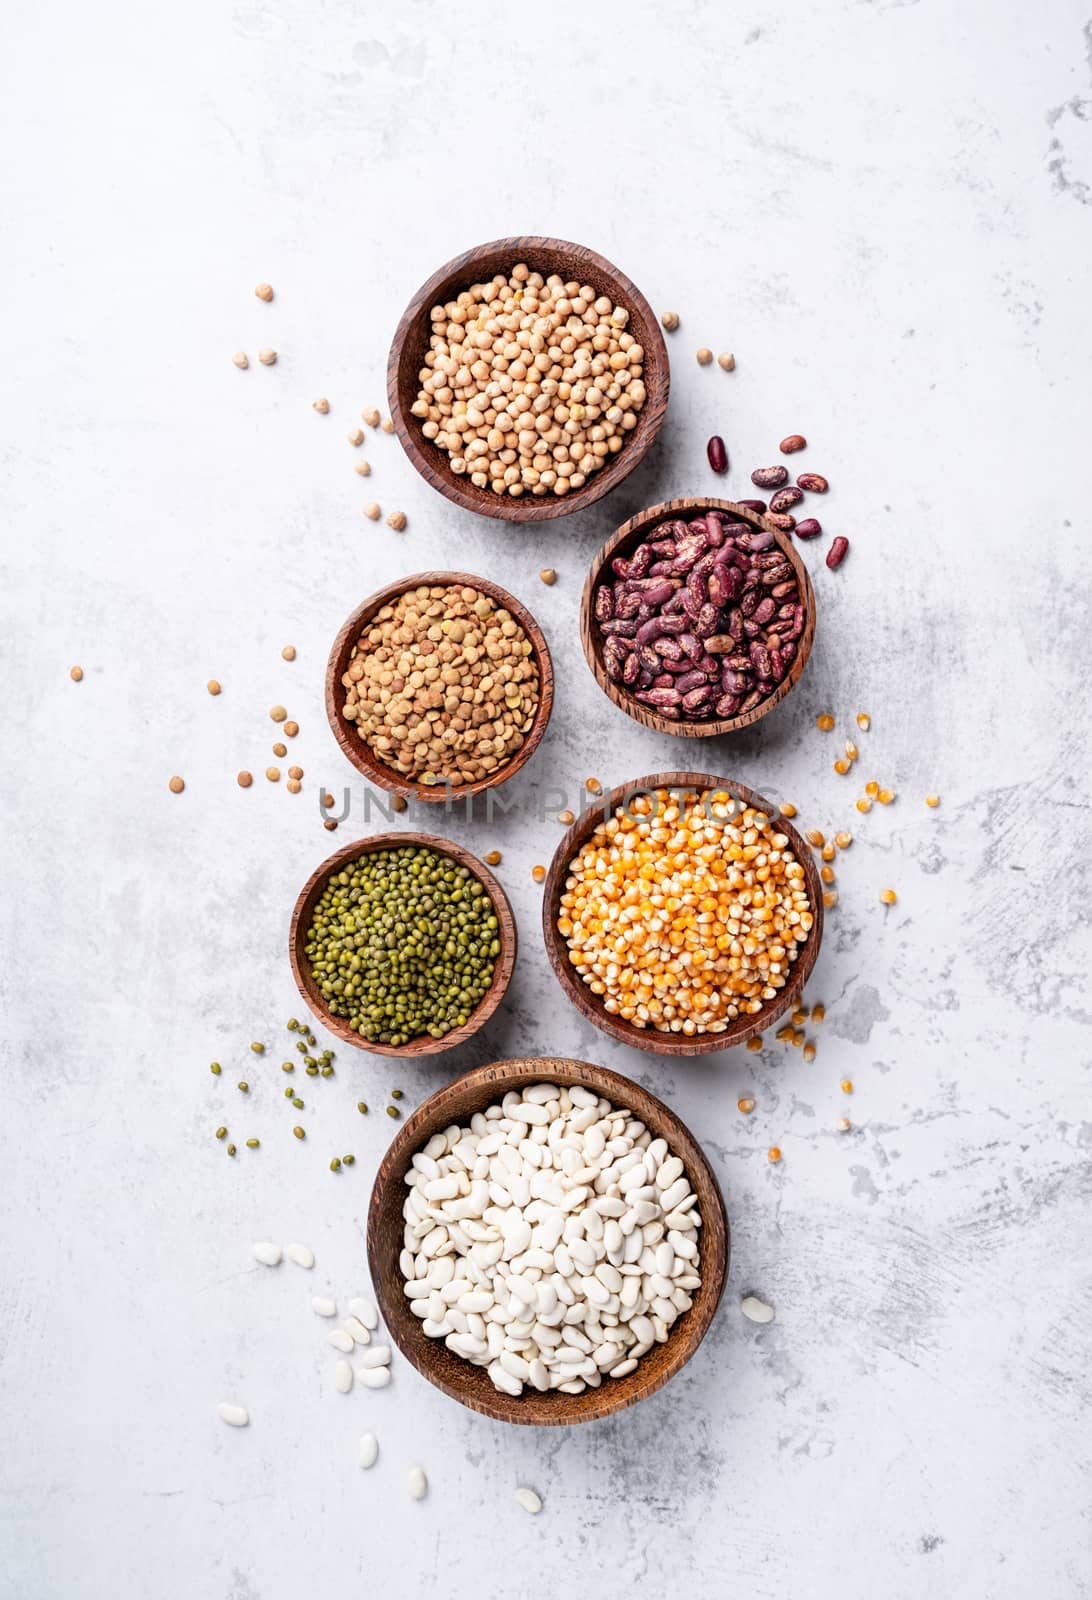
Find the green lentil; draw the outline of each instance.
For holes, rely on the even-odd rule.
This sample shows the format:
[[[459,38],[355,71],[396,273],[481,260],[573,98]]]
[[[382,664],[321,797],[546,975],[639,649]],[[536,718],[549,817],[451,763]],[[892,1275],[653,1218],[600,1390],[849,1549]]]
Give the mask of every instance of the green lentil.
[[[342,1164],[341,1160],[335,1157],[330,1162],[330,1170],[336,1172],[341,1169]]]
[[[227,1127],[221,1126],[216,1131],[215,1137],[219,1140],[223,1140],[227,1134]]]
[[[291,1086],[287,1086],[284,1091],[285,1099],[294,1100],[295,1092]]]
[[[387,1114],[394,1119],[399,1119],[400,1113],[396,1106],[388,1105],[386,1109]]]
[[[294,1097],[292,1103],[296,1109],[304,1109],[305,1103],[300,1097]]]
[[[369,1042],[402,1045],[424,1034],[438,1039],[464,1024],[490,987],[500,946],[498,920],[485,888],[467,868],[427,848],[401,846],[365,855],[329,878],[314,912],[304,949],[313,977],[331,1011]]]
[[[317,1062],[315,1058],[309,1054],[304,1056],[304,1063],[308,1068],[317,1066]]]
[[[210,1065],[210,1070],[213,1075],[220,1075],[222,1070],[220,1062],[213,1061]]]
[[[249,1093],[249,1084],[246,1080],[239,1081],[237,1086],[240,1092],[245,1093]]]
[[[250,1047],[251,1051],[259,1055],[264,1053],[265,1049],[264,1043],[256,1042],[251,1042]]]
[[[334,1068],[330,1065],[325,1065],[320,1069],[321,1075],[325,1078],[327,1078],[334,1075]]]
[[[347,1154],[341,1158],[344,1166],[352,1166],[355,1162],[355,1155],[351,1154]]]
[[[226,1148],[226,1152],[230,1158],[236,1156],[236,1145],[233,1143],[229,1143]]]
[[[246,1142],[247,1148],[256,1149],[260,1147],[260,1141],[257,1137],[247,1139]]]
[[[305,1068],[305,1072],[309,1076],[313,1077],[319,1074],[319,1069],[317,1065],[310,1065]]]
[[[397,1088],[390,1091],[391,1099],[397,1101],[403,1099],[403,1091]]]
[[[357,1109],[360,1114],[368,1114],[368,1105],[362,1101],[357,1103]]]
[[[301,1140],[305,1139],[306,1135],[305,1130],[299,1125],[293,1127],[293,1133],[296,1138]]]
[[[305,1055],[308,1053],[308,1047],[305,1041],[300,1040],[296,1045],[297,1051]]]
[[[294,1032],[299,1030],[300,1025],[297,1019],[293,1017],[289,1019],[286,1025],[287,1029]]]
[[[282,1064],[282,1071],[286,1073],[290,1073],[294,1072],[294,1063],[288,1061],[283,1063]]]

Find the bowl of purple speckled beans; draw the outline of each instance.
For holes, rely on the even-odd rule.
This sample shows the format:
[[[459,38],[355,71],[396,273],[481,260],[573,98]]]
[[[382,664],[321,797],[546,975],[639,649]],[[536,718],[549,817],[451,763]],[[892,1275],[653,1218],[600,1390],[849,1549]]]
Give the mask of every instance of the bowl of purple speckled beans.
[[[601,688],[626,713],[649,728],[681,736],[706,737],[737,731],[755,723],[788,695],[802,674],[810,653],[815,627],[815,597],[807,571],[787,532],[770,525],[763,513],[744,503],[692,496],[660,503],[627,520],[606,542],[593,562],[583,590],[580,634],[588,664]]]

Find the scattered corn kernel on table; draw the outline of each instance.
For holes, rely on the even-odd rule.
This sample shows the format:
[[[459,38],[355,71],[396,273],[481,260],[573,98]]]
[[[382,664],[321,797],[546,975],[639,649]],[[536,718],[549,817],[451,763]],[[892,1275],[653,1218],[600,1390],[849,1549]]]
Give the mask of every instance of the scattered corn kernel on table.
[[[5,955],[0,1594],[26,1600],[168,1591],[191,1600],[293,1600],[301,1594],[704,1595],[851,1600],[1088,1595],[1087,971],[1089,709],[1084,644],[1089,555],[1073,501],[1091,341],[1084,292],[1092,187],[1087,27],[1073,6],[909,5],[700,7],[635,0],[613,24],[570,15],[536,32],[485,0],[472,27],[421,5],[76,6],[6,15],[0,72],[18,160],[6,175],[4,474],[7,729]],[[467,1409],[420,1376],[376,1311],[363,1240],[372,1181],[391,1139],[425,1098],[471,1067],[527,1055],[574,1057],[634,1078],[678,1115],[709,1157],[732,1227],[727,1287],[705,1340],[670,1381],[616,1415],[565,1428],[517,1427]],[[430,488],[387,423],[386,354],[411,294],[460,251],[521,229],[580,242],[614,262],[650,303],[671,362],[669,409],[647,458],[609,494],[573,514],[526,526],[476,515]],[[821,953],[802,995],[752,1044],[690,1058],[639,1051],[595,1028],[559,987],[542,945],[541,887],[558,840],[595,791],[687,766],[739,780],[780,808],[813,853],[825,918]],[[694,746],[624,715],[587,670],[578,626],[582,586],[597,549],[630,516],[684,496],[767,500],[774,483],[817,597],[814,648],[793,691],[754,727]],[[382,812],[327,726],[323,672],[339,626],[367,596],[409,573],[460,571],[502,584],[541,624],[553,662],[553,711],[540,746],[507,784],[448,814],[416,798]],[[510,988],[487,1024],[447,1054],[391,1059],[336,1039],[304,1009],[287,960],[288,915],[303,883],[341,845],[392,828],[443,835],[486,862],[511,899],[520,943]],[[739,899],[690,910],[647,861],[648,916],[677,933],[698,1006],[738,939]],[[627,398],[601,426],[576,396],[580,491],[661,394],[610,317],[604,353]],[[508,438],[483,421],[486,485],[561,493],[531,425]],[[628,924],[612,913],[592,932],[602,991],[620,1011],[664,1003],[656,972],[610,959]],[[676,1308],[703,1282],[684,1214],[676,1238]],[[726,959],[704,963],[697,918],[724,911]],[[615,668],[669,678],[670,640],[659,663],[618,648]],[[769,646],[757,638],[738,681],[767,681]],[[622,1275],[606,1261],[593,1302],[604,1316]],[[534,1365],[515,1351],[503,1366],[510,1395]],[[432,384],[454,450],[461,414]]]

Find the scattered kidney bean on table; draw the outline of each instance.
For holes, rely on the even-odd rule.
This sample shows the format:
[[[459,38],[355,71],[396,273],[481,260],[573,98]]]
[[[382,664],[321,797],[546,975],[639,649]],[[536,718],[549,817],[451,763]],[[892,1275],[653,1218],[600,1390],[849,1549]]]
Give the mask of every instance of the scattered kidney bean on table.
[[[806,541],[822,534],[822,525],[816,518],[806,517],[797,522],[792,509],[802,504],[806,492],[827,493],[829,481],[819,473],[807,471],[798,474],[794,485],[789,483],[789,471],[783,464],[757,468],[750,475],[754,487],[773,492],[768,502],[757,499],[741,500],[738,504],[765,517],[767,525]],[[724,440],[717,434],[709,439],[707,450],[710,467],[720,475],[728,470],[728,455]],[[842,564],[849,549],[849,539],[839,535],[833,542],[824,559],[828,568],[835,570]],[[779,450],[784,455],[795,454],[807,447],[807,440],[802,434],[790,434],[781,440]]]
[[[612,560],[613,580],[599,585],[594,596],[594,614],[604,639],[602,658],[609,679],[629,690],[637,701],[671,720],[699,721],[745,714],[771,695],[789,672],[806,619],[794,569],[770,530],[756,531],[747,523],[727,521],[720,511],[711,510],[687,522],[677,518],[658,525],[630,556]]]

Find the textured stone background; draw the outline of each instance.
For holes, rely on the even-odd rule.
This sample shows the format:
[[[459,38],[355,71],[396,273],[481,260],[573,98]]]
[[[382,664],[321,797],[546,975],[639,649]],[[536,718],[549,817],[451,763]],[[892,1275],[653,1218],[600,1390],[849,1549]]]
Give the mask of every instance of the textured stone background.
[[[1071,1600],[1090,1593],[1089,1503],[1088,546],[1085,525],[1092,202],[1092,23],[1082,5],[832,3],[541,8],[198,0],[176,7],[12,3],[2,22],[5,601],[4,1210],[0,1225],[0,1593],[21,1600],[170,1595],[269,1600],[308,1594],[626,1594]],[[584,568],[599,540],[636,507],[710,485],[703,445],[716,428],[732,450],[729,493],[796,428],[834,485],[821,516],[854,547],[836,576],[813,546],[821,624],[806,679],[755,735],[704,749],[705,765],[797,802],[804,823],[855,830],[810,996],[829,1005],[814,1065],[780,1046],[677,1065],[612,1046],[563,1003],[542,952],[531,872],[557,835],[535,808],[591,771],[614,782],[678,762],[678,743],[641,731],[601,697],[583,664],[574,623]],[[735,1229],[731,1279],[715,1329],[684,1375],[628,1416],[568,1433],[517,1431],[463,1412],[399,1363],[389,1392],[338,1397],[311,1292],[356,1293],[366,1281],[360,1229],[393,1083],[413,1102],[469,1063],[536,1051],[591,1057],[637,1076],[685,1115],[715,1159]],[[336,1079],[308,1091],[308,1144],[289,1138],[276,1061],[255,1070],[244,1049],[298,1008],[284,949],[296,888],[327,850],[314,790],[351,777],[323,721],[321,671],[336,626],[365,593],[401,573],[446,563],[501,577],[540,615],[560,682],[553,725],[503,821],[452,819],[445,831],[481,850],[500,845],[524,943],[508,1005],[470,1049],[411,1071],[343,1052]],[[471,243],[525,230],[593,244],[681,317],[663,443],[626,485],[595,510],[522,534],[457,512],[420,483],[391,438],[368,439],[375,475],[363,486],[343,436],[363,405],[380,400],[387,341],[407,297],[438,263]],[[306,794],[234,786],[235,770],[267,764],[275,700],[298,715]],[[836,778],[814,714],[872,712],[858,777]],[[316,1271],[256,1269],[248,1247],[256,1236],[309,1240]],[[850,803],[870,774],[899,788],[897,806],[858,818]],[[263,1149],[229,1164],[211,1132],[223,1117]],[[402,538],[359,515],[371,493],[411,519]],[[212,1408],[230,1394],[252,1409],[249,1432],[224,1429]],[[757,1330],[737,1310],[749,1289],[776,1305],[777,1321]],[[373,1426],[383,1454],[370,1476],[355,1468],[356,1436]],[[736,351],[734,375],[695,367],[700,343]],[[281,361],[240,374],[229,356],[269,342]],[[410,1503],[403,1474],[415,1460],[430,1472],[429,1500]],[[547,1501],[534,1523],[511,1500],[525,1481]],[[244,1061],[256,1086],[244,1110],[231,1085]],[[335,1180],[325,1160],[352,1147],[356,1170]]]

